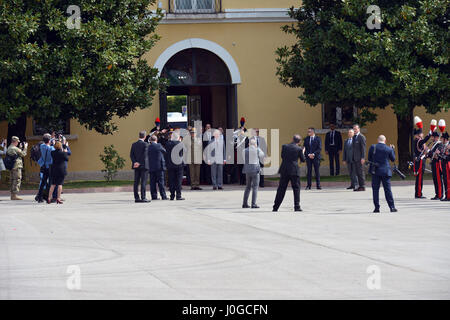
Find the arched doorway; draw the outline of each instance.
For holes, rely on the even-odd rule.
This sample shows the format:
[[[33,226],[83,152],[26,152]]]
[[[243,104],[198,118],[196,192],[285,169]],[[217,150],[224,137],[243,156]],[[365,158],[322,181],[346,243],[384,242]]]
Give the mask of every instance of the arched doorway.
[[[195,47],[188,47],[173,54],[162,66],[160,64],[161,77],[168,79],[169,83],[166,92],[160,92],[160,116],[163,127],[168,124],[173,126],[182,127],[193,124],[194,120],[201,120],[203,124],[209,123],[214,127],[233,128],[237,127],[237,90],[235,81],[236,77],[235,71],[230,72],[229,68],[222,58],[209,50]],[[180,106],[182,99],[186,99],[185,107]]]

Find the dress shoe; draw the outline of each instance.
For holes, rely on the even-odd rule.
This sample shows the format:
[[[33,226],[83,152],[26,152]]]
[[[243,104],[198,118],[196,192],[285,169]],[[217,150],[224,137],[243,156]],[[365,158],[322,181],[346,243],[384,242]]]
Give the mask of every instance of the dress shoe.
[[[379,208],[375,208],[373,212],[374,213],[380,213],[380,209]]]
[[[213,190],[217,190],[217,187],[213,187]]]
[[[185,198],[181,197],[177,198],[175,199],[177,200],[185,200]]]
[[[252,205],[251,208],[254,209],[259,209],[260,207],[259,206],[255,204],[256,205]]]
[[[145,198],[140,201],[143,203],[147,203],[152,202],[148,199]]]
[[[273,212],[277,212],[279,210],[277,208],[273,208],[272,211]]]
[[[347,190],[354,189],[356,188],[354,186],[350,186],[346,188]]]
[[[243,203],[242,208],[250,208],[250,206],[246,204],[244,204]]]
[[[436,196],[430,199],[431,200],[440,200],[440,198]]]
[[[17,194],[11,194],[11,198],[10,199],[15,201],[18,200],[23,200],[23,199],[18,197]]]
[[[294,211],[297,212],[302,212],[303,210],[299,207],[300,208],[295,208]]]
[[[441,199],[441,201],[450,201],[450,199],[448,198],[445,198]]]
[[[162,200],[169,200],[169,198],[167,197],[163,197]]]
[[[317,186],[317,190],[322,190],[322,187],[321,186]]]
[[[218,187],[218,190],[223,190],[223,187]]]
[[[308,186],[304,189],[307,190],[311,190],[311,186]]]
[[[416,199],[426,199],[426,197],[424,196],[419,196],[421,197],[415,196]]]
[[[174,196],[170,196],[170,200],[172,201],[176,198]]]
[[[354,191],[365,191],[365,187],[359,187],[359,188]]]
[[[394,207],[392,208],[390,208],[390,212],[392,213],[393,212],[398,212],[398,210]]]

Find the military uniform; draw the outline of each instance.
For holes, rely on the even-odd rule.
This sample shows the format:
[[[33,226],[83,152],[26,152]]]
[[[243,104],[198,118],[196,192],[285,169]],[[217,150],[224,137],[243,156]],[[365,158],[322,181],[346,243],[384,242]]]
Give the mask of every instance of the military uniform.
[[[420,138],[414,138],[414,175],[416,176],[415,187],[415,198],[423,198],[422,189],[423,191],[423,178],[425,171],[426,162],[426,158],[421,159],[422,153],[424,149],[424,144],[431,138],[431,133],[422,139]],[[420,134],[422,129],[418,129],[420,130],[415,131],[415,134]]]
[[[443,198],[443,185],[442,166],[441,161],[439,156],[436,152],[439,150],[441,155],[443,151],[443,144],[440,142],[434,144],[434,145],[430,151],[429,156],[431,159],[431,163],[433,179],[435,191],[435,197],[431,200],[439,200]],[[437,134],[436,132],[432,135]]]
[[[7,155],[13,156],[17,156],[13,169],[10,171],[11,189],[11,200],[23,200],[17,197],[18,192],[19,194],[22,178],[23,161],[22,158],[26,156],[27,152],[26,148],[23,150],[11,144],[7,150]],[[12,140],[21,142],[17,137],[13,137]]]
[[[444,189],[445,197],[441,200],[446,201],[450,201],[450,151],[449,136],[447,132],[445,132],[442,136],[443,138],[447,140],[447,142],[443,144],[443,153],[441,157],[441,164],[443,177]]]
[[[191,141],[190,152],[189,157],[191,161],[189,165],[189,171],[190,175],[191,187],[194,190],[201,190],[200,185],[200,175],[202,156],[202,139],[195,136],[194,137],[190,137]],[[195,159],[195,154],[197,151],[200,155],[199,159]],[[195,128],[190,132],[196,133]],[[201,163],[196,163],[195,160],[196,160]]]

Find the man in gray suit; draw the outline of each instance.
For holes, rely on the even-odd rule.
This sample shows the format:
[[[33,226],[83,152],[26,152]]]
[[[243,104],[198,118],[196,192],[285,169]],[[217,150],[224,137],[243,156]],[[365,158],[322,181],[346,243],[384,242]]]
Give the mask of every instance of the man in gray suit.
[[[354,124],[353,128],[355,135],[353,138],[352,146],[353,152],[353,160],[355,164],[355,169],[359,186],[356,190],[356,185],[354,191],[365,191],[365,177],[364,168],[366,149],[366,140],[365,136],[360,133],[360,128],[358,124]]]
[[[348,139],[345,141],[343,151],[343,163],[347,165],[347,166],[351,181],[351,186],[346,189],[351,189],[355,190],[358,182],[357,180],[355,163],[353,160],[353,144],[354,130],[349,128],[348,133]]]
[[[246,188],[244,194],[243,203],[242,208],[249,208],[248,201],[250,190],[252,190],[252,203],[251,208],[259,208],[256,203],[258,189],[259,185],[261,168],[260,163],[262,163],[264,159],[265,154],[257,145],[257,141],[255,137],[254,137],[249,140],[249,146],[243,152],[244,163],[242,173],[245,174],[246,180]]]

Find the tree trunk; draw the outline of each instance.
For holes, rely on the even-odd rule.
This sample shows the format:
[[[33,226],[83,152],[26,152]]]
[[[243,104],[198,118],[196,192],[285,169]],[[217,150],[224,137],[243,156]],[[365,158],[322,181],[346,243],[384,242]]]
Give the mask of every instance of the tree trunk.
[[[26,135],[27,115],[24,113],[18,118],[14,124],[9,123],[8,126],[8,134],[7,138],[8,142],[8,146],[11,142],[11,136],[15,136],[19,137],[20,141],[26,141]]]
[[[414,108],[410,108],[410,110],[407,115],[396,115],[397,119],[397,132],[398,136],[397,145],[398,149],[396,153],[396,156],[398,160],[398,167],[403,173],[407,173],[408,169],[407,162],[412,160],[411,140],[413,136],[412,132],[414,127],[413,122],[413,112]]]

